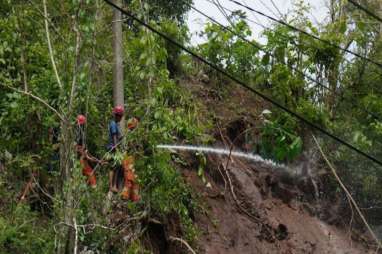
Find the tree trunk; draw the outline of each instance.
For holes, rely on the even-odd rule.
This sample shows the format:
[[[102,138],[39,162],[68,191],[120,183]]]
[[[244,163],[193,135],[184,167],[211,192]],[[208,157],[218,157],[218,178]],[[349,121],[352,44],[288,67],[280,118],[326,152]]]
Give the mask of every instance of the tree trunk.
[[[327,95],[326,102],[327,108],[329,113],[332,120],[335,116],[335,110],[336,94],[338,83],[339,73],[339,69],[341,60],[340,56],[338,56],[327,67],[327,78],[329,87],[329,91]],[[341,17],[342,19],[344,5],[343,5],[342,1],[332,0],[331,3],[331,7],[330,11],[331,15],[331,21],[333,24],[337,22],[341,22]],[[338,33],[337,28],[336,28],[330,32]],[[337,48],[337,53],[340,55],[338,50]]]
[[[61,224],[59,230],[60,238],[57,248],[57,254],[63,254],[72,253],[73,248],[74,244],[74,235],[73,228],[71,227],[73,220],[74,216],[73,211],[73,196],[71,184],[71,170],[73,166],[73,158],[74,136],[72,131],[70,127],[70,123],[65,119],[65,121],[61,122],[61,134],[60,157],[60,163],[61,181],[60,188],[61,192],[61,196],[63,200],[62,207],[63,215],[60,219]]]
[[[114,106],[120,105],[124,105],[124,86],[123,63],[123,45],[122,22],[122,16],[120,11],[114,8],[113,11],[113,21],[112,25],[113,31],[113,46],[114,58],[113,81],[113,100]],[[118,6],[122,6],[122,0],[114,0],[114,3]],[[121,130],[123,134],[124,128],[124,119],[122,119],[121,124]]]

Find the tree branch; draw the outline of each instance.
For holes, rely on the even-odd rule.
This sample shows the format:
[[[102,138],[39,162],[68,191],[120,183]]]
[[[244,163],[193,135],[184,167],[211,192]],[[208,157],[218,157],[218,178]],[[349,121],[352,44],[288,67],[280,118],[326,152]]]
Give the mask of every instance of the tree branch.
[[[171,236],[168,238],[172,241],[178,241],[185,245],[192,254],[196,254],[196,253],[186,241],[180,238],[175,237]]]
[[[378,238],[373,231],[367,221],[351,194],[341,180],[337,173],[335,169],[324,153],[315,136],[313,134],[312,136],[322,156],[327,164],[331,170],[334,176],[352,204],[361,218],[363,222],[374,239],[377,244],[377,248],[376,253],[378,253],[378,250],[382,247],[380,242]]]
[[[45,23],[45,28],[46,32],[47,40],[49,51],[50,57],[55,74],[59,87],[62,88],[62,84],[59,76],[58,73],[54,58],[53,51],[50,38],[48,20],[48,15],[47,11],[46,0],[43,0],[44,13],[45,17],[44,21]]]
[[[72,81],[70,98],[69,109],[70,114],[73,106],[76,84],[78,71],[78,69],[80,62],[80,54],[79,56],[80,49],[81,35],[78,26],[77,21],[79,9],[77,11],[76,17],[75,15],[73,29],[76,34],[76,39],[74,67],[73,68],[73,77]]]
[[[64,117],[54,108],[46,102],[46,101],[39,97],[35,95],[30,92],[23,91],[12,87],[7,85],[1,84],[0,85],[2,86],[19,93],[22,94],[26,95],[38,101],[44,105],[49,109],[55,113],[60,119],[60,120],[64,121]]]
[[[75,239],[73,253],[76,254],[77,254],[78,246],[78,229],[76,219],[74,216],[73,221],[73,225],[75,232]]]

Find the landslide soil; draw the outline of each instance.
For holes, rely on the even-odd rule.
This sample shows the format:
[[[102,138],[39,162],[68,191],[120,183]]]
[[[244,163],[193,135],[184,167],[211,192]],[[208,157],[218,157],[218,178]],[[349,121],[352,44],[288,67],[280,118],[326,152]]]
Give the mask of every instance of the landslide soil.
[[[282,183],[281,176],[270,167],[259,163],[255,165],[232,160],[226,172],[233,185],[225,184],[223,178],[218,169],[224,172],[223,165],[214,164],[216,169],[211,168],[205,176],[212,187],[208,187],[201,180],[194,170],[184,170],[183,175],[199,195],[205,207],[195,214],[195,221],[201,232],[198,244],[198,253],[224,254],[233,253],[281,253],[285,254],[302,253],[374,253],[374,251],[368,249],[367,245],[354,240],[345,228],[339,228],[322,221],[311,212],[315,209],[308,209],[310,204],[298,201],[305,194],[295,186]],[[209,156],[209,161],[220,161],[224,159]]]
[[[322,220],[323,214],[331,214],[332,221],[341,220],[341,214],[336,214],[337,210],[329,204],[315,199],[315,189],[312,183],[311,179],[291,174],[265,164],[232,159],[227,164],[227,157],[208,155],[205,176],[209,186],[198,176],[196,171],[197,165],[182,169],[183,176],[192,187],[199,197],[203,205],[195,214],[195,222],[200,230],[200,234],[196,249],[197,253],[225,254],[232,253],[280,253],[284,254],[301,253],[374,253],[375,249],[370,246],[368,241],[355,238],[349,227],[332,225]],[[246,128],[257,124],[259,114],[268,107],[267,103],[241,89],[235,87],[229,88],[229,95],[219,95],[209,79],[203,80],[197,77],[179,82],[191,91],[197,103],[201,105],[200,112],[201,118],[214,118],[214,133],[210,133],[216,138],[216,146],[222,147],[234,141],[235,149],[243,149],[243,140],[236,137]],[[182,153],[181,157],[195,164],[195,159],[190,158],[190,153]]]

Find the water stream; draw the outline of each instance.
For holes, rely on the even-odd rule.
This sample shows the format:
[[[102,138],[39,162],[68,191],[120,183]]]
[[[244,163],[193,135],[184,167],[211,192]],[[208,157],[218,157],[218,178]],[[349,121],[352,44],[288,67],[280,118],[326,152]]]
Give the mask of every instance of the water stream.
[[[270,166],[274,168],[280,168],[287,169],[286,165],[279,164],[271,160],[262,158],[262,157],[256,154],[247,153],[241,152],[243,151],[234,150],[230,151],[229,149],[217,148],[210,147],[196,146],[174,145],[159,145],[156,147],[160,149],[177,150],[196,151],[200,152],[217,154],[243,158],[256,162],[263,163]]]

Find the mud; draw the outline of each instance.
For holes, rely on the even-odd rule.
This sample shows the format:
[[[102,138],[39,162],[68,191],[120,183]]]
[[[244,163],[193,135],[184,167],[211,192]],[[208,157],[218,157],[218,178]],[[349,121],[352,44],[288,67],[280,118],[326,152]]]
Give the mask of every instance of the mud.
[[[195,161],[190,153],[182,152],[181,156],[189,162],[189,167],[181,169],[184,177],[198,195],[203,205],[195,214],[195,223],[200,231],[199,240],[194,246],[196,253],[226,254],[235,253],[278,253],[282,254],[337,253],[376,253],[367,235],[361,231],[349,230],[350,212],[345,199],[334,195],[334,191],[325,191],[325,181],[330,180],[326,170],[320,171],[316,155],[310,150],[309,142],[304,142],[305,153],[293,163],[294,172],[290,172],[259,163],[251,163],[236,158],[228,163],[227,171],[230,181],[228,181],[226,172],[227,158],[208,154],[208,159],[205,177],[212,187],[208,188],[197,175]],[[220,84],[210,79],[199,80],[191,78],[181,81],[181,85],[190,90],[200,107],[199,113],[201,122],[212,118],[215,127],[210,134],[216,139],[215,146],[221,147],[233,145],[235,149],[247,151],[248,145],[245,136],[248,134],[253,143],[251,151],[258,151],[257,143],[259,134],[257,130],[263,124],[259,114],[270,107],[267,103],[239,88],[232,89],[226,88],[230,95],[219,96],[214,94]],[[253,129],[252,133],[246,133],[246,129]]]
[[[232,196],[227,176],[223,179],[226,160],[215,156],[209,156],[209,167],[206,173],[206,178],[211,184],[211,189],[206,186],[192,169],[182,170],[185,178],[200,196],[200,200],[204,202],[204,208],[195,214],[195,221],[201,232],[197,248],[197,253],[225,254],[234,253],[329,253],[372,253],[376,252],[365,244],[353,240],[351,234],[344,228],[339,228],[322,221],[315,215],[319,213],[316,205],[305,202],[306,190],[299,189],[297,180],[287,174],[268,168],[259,164],[251,165],[246,162],[235,160],[229,163],[228,172],[236,199]]]

